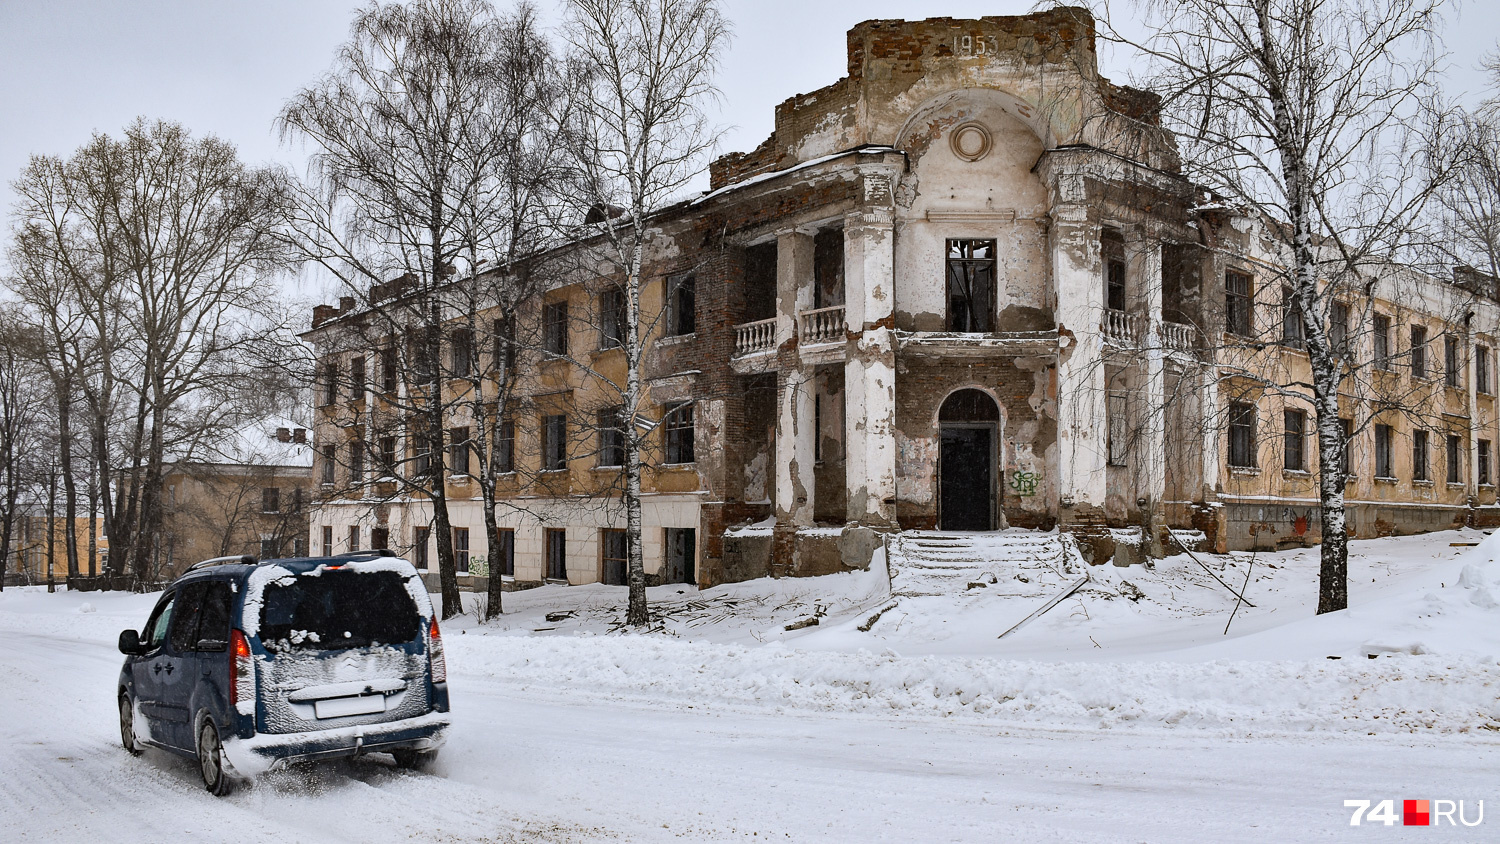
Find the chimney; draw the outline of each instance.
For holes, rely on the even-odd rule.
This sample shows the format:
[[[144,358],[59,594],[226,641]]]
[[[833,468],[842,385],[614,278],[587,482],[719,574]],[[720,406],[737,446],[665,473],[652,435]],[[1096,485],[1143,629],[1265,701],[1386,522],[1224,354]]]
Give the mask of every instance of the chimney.
[[[278,442],[287,443],[291,441],[292,434],[290,429],[286,427],[280,427],[276,429],[275,437]]]
[[[351,296],[341,296],[339,300],[339,308],[338,312],[341,314],[351,311],[355,308],[355,299]]]
[[[303,428],[297,428],[292,433],[292,442],[299,444],[305,444],[307,441],[307,430]]]
[[[331,305],[321,304],[314,307],[312,319],[312,327],[317,328],[323,323],[333,318],[337,315],[337,311]]]

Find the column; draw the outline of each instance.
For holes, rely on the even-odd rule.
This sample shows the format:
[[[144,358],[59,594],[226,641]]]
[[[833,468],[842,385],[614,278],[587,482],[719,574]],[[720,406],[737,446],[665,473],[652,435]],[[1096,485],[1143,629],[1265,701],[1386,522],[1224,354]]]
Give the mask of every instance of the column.
[[[1102,521],[1106,492],[1106,381],[1100,320],[1105,307],[1100,250],[1100,225],[1090,221],[1086,204],[1056,204],[1052,211],[1049,238],[1059,329],[1057,396],[1060,516],[1063,523]],[[1063,189],[1066,195],[1083,194],[1081,185]],[[1061,180],[1081,182],[1083,177],[1064,173]]]
[[[811,309],[813,296],[813,235],[797,230],[779,233],[777,255],[778,413],[776,431],[776,480],[775,513],[778,524],[799,526],[812,525],[814,508],[815,417],[814,382],[810,368],[801,364],[797,349],[799,312]]]
[[[861,164],[862,206],[845,217],[845,249],[846,321],[851,333],[845,365],[846,412],[845,421],[847,502],[847,520],[853,524],[886,527],[896,527],[895,363],[894,312],[894,240],[892,188],[899,173],[899,161]]]
[[[1146,529],[1144,550],[1152,557],[1162,557],[1162,532],[1165,528],[1166,433],[1165,383],[1162,327],[1163,294],[1161,245],[1152,227],[1142,226],[1126,243],[1138,295],[1137,302],[1145,317],[1144,346],[1145,381],[1143,399],[1141,468],[1145,479],[1143,524]]]

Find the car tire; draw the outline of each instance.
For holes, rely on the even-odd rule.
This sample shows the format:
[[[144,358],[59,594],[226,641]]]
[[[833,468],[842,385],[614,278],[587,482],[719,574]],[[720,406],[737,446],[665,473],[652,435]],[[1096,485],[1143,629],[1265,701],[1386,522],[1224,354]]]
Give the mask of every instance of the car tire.
[[[429,770],[435,762],[438,754],[437,750],[427,751],[420,751],[408,749],[399,749],[391,752],[398,768],[409,770],[424,771]]]
[[[128,694],[121,694],[119,700],[121,741],[124,748],[129,754],[136,756],[141,755],[141,746],[136,736],[134,728],[134,712],[132,702]]]
[[[197,735],[197,753],[199,768],[206,790],[215,796],[224,796],[232,790],[233,781],[229,771],[218,729],[211,718],[203,718],[200,723]]]

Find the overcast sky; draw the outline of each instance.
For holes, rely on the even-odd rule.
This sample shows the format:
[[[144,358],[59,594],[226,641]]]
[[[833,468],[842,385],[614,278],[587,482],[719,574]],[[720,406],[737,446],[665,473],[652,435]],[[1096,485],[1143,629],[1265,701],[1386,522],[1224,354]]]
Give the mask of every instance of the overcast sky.
[[[288,96],[329,68],[335,46],[345,38],[352,9],[361,4],[344,0],[0,0],[0,207],[7,215],[13,199],[9,186],[33,153],[68,155],[97,131],[117,133],[136,116],[179,120],[197,134],[211,133],[235,143],[247,162],[281,161],[300,165],[300,152],[282,147],[272,131],[272,119]],[[860,20],[876,18],[974,17],[1028,12],[1035,0],[857,0],[727,0],[736,35],[722,59],[724,151],[750,150],[772,131],[774,106],[787,97],[829,84],[845,74],[845,31]],[[1500,36],[1500,2],[1469,0],[1444,34],[1451,68],[1445,87],[1453,94],[1478,92],[1484,80],[1474,67]],[[1126,76],[1125,58],[1105,55],[1104,72],[1120,82]],[[556,13],[552,0],[537,0],[548,14]]]

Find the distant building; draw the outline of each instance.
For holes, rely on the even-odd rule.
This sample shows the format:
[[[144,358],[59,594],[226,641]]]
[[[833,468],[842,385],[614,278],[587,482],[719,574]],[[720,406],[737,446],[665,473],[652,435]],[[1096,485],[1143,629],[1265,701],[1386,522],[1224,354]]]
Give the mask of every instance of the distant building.
[[[52,542],[48,542],[49,521],[44,510],[19,514],[15,525],[5,578],[5,586],[44,584],[51,578],[58,585],[64,584],[68,577],[65,519],[59,515],[51,524]],[[80,575],[86,576],[90,574],[88,555],[89,533],[89,518],[84,516],[75,519],[75,532],[78,549]],[[103,519],[98,519],[96,525],[94,574],[103,573],[109,542],[104,533]]]
[[[220,556],[251,555],[261,559],[307,555],[308,527],[307,506],[312,467],[312,452],[307,428],[283,420],[249,426],[201,460],[172,463],[165,473],[162,490],[164,513],[159,577],[167,580],[199,560]]]

